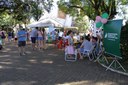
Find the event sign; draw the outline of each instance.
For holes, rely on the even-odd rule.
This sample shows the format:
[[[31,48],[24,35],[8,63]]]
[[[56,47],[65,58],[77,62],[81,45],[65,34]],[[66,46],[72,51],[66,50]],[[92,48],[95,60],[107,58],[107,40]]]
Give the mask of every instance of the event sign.
[[[113,55],[118,57],[119,58],[123,58],[121,57],[120,48],[120,34],[122,26],[122,21],[124,20],[111,20],[113,21],[109,21],[105,24],[104,24],[103,28],[104,32],[104,36],[102,37],[104,37],[103,42],[105,50],[105,52]]]

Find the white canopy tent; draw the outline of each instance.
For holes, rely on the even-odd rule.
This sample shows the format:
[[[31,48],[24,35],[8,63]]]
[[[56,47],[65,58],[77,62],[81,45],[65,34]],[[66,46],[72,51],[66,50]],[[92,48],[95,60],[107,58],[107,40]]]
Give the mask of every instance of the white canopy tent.
[[[33,28],[37,27],[41,27],[52,26],[63,27],[64,22],[61,22],[54,19],[48,19],[50,18],[42,20],[29,24],[27,27]]]
[[[33,23],[28,25],[27,27],[32,28],[38,27],[42,27],[51,26],[53,24],[48,23],[36,22]]]

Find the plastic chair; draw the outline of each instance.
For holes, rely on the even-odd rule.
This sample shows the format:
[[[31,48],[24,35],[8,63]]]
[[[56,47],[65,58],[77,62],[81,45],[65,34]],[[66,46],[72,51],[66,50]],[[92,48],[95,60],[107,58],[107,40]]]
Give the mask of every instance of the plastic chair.
[[[85,58],[87,56],[88,57],[90,61],[94,60],[94,58],[93,51],[95,46],[92,46],[92,48],[90,50],[84,49],[84,52],[82,53]]]
[[[77,59],[77,50],[75,50],[73,46],[67,46],[65,49],[65,61],[76,61]]]

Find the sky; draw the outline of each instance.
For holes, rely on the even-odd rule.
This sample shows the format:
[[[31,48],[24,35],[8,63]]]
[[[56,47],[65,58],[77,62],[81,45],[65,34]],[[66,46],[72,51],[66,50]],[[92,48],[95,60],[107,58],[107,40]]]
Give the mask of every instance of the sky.
[[[128,4],[126,5],[121,5],[117,7],[117,11],[118,13],[119,14],[115,15],[115,19],[123,19],[123,25],[125,25],[125,23],[128,19],[128,12],[127,7],[128,9]]]

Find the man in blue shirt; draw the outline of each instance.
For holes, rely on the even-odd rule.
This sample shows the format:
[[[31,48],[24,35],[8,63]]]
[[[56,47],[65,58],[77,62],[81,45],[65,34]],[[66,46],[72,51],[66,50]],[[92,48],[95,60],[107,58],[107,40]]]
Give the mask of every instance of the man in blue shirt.
[[[27,31],[26,33],[25,29],[20,29],[22,30],[19,30],[17,34],[18,40],[18,44],[20,55],[21,57],[21,55],[25,55],[25,49],[27,36]]]

